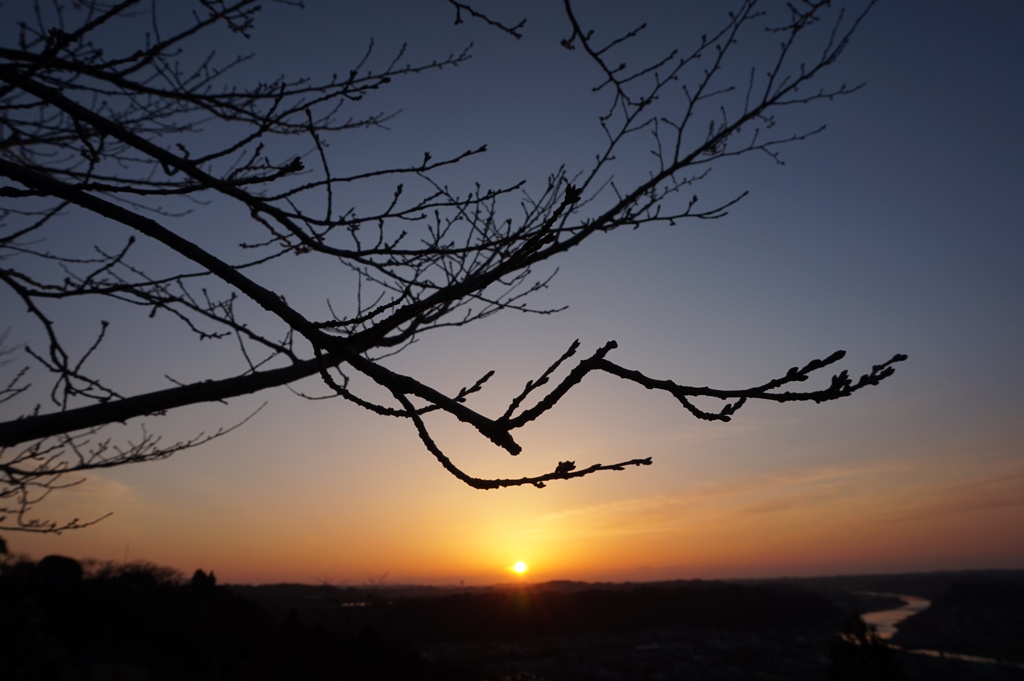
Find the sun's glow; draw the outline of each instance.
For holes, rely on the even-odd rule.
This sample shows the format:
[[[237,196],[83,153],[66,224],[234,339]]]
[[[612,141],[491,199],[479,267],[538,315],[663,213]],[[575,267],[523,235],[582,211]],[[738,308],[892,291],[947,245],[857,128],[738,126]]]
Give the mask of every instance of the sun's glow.
[[[517,561],[511,568],[515,573],[519,574],[523,574],[527,571],[528,567],[525,562],[521,561]]]

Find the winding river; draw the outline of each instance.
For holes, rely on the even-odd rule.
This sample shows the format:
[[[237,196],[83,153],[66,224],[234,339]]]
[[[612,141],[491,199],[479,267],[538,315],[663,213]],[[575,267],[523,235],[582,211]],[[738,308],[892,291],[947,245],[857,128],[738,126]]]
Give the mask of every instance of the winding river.
[[[898,608],[868,612],[861,615],[863,621],[875,627],[880,638],[888,640],[896,633],[899,623],[909,617],[930,607],[931,601],[912,595],[872,592],[861,592],[869,595],[894,597],[903,600],[904,604]],[[996,664],[1015,668],[1024,669],[1024,664],[1012,663],[985,657],[920,649],[903,649],[909,653],[935,657],[941,657],[981,663]],[[897,649],[902,647],[889,644]]]
[[[911,595],[869,592],[862,592],[868,595],[894,597],[903,600],[904,604],[898,608],[864,613],[861,617],[866,623],[875,627],[881,639],[889,640],[896,632],[898,624],[910,616],[927,609],[932,604],[929,600]]]

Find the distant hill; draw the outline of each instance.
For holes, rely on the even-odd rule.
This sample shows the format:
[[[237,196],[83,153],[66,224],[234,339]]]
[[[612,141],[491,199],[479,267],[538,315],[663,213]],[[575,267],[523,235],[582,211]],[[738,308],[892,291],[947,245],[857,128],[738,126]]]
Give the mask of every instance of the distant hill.
[[[964,571],[942,571],[915,573],[822,576],[794,578],[782,578],[767,580],[744,580],[745,583],[783,583],[797,585],[819,592],[833,590],[892,593],[912,595],[934,601],[944,595],[952,585],[962,582],[1011,582],[1024,583],[1024,570],[968,570]]]

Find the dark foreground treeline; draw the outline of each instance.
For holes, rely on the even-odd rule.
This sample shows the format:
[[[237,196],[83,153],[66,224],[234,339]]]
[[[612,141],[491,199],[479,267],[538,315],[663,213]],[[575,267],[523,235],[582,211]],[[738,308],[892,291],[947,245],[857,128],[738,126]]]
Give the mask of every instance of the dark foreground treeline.
[[[38,561],[7,562],[0,576],[0,679],[61,679],[169,681],[291,679],[483,679],[490,676],[457,661],[426,658],[421,651],[440,642],[486,641],[493,643],[594,633],[617,636],[643,630],[714,631],[744,632],[807,627],[838,628],[843,614],[824,598],[791,588],[700,582],[563,589],[542,586],[486,590],[432,597],[398,597],[379,589],[288,586],[236,589],[217,586],[215,577],[198,569],[189,581],[172,570],[148,564],[82,564],[70,558],[50,556]],[[243,597],[262,592],[272,599]]]
[[[843,621],[850,614],[823,596],[787,584],[741,584],[700,581],[626,585],[553,584],[458,591],[289,585],[258,587],[219,587],[213,574],[197,570],[189,581],[173,570],[149,564],[83,563],[53,555],[37,562],[0,556],[0,680],[168,681],[306,679],[419,679],[523,681],[625,680],[659,678],[697,678],[724,681],[753,678],[784,678],[790,681],[858,680],[957,681],[973,678],[1018,679],[985,667],[981,677],[941,660],[900,659],[857,620]],[[1004,598],[989,591],[950,591],[951,610],[973,612]],[[977,635],[1009,621],[989,618],[966,622]]]
[[[214,576],[197,570],[190,582],[174,571],[144,563],[86,565],[69,558],[50,555],[37,563],[25,560],[5,565],[0,575],[0,678],[4,681],[80,680],[87,681],[142,681],[378,679],[473,679],[466,671],[438,662],[428,662],[409,648],[366,629],[333,631],[321,624],[306,624],[293,617],[281,620],[259,604],[216,585]]]

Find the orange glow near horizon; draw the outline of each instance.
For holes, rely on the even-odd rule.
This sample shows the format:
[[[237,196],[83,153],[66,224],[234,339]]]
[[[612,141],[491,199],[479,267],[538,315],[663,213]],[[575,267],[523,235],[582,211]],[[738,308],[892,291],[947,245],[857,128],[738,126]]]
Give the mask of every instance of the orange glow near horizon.
[[[116,499],[119,513],[93,527],[57,536],[4,534],[11,551],[40,558],[51,553],[104,560],[145,560],[175,568],[187,575],[198,568],[215,571],[221,583],[320,582],[355,584],[370,582],[487,585],[515,580],[652,581],[663,579],[758,577],[1022,566],[1024,547],[1005,538],[1024,536],[1024,514],[1006,512],[1024,507],[1024,462],[995,459],[977,464],[969,477],[955,465],[932,456],[928,468],[913,462],[888,461],[865,465],[836,465],[739,476],[724,482],[699,484],[678,493],[567,500],[522,491],[481,501],[472,491],[448,490],[430,506],[428,489],[405,489],[422,510],[413,523],[403,518],[390,503],[359,500],[376,525],[339,524],[327,503],[309,502],[305,521],[264,523],[259,532],[235,532],[230,543],[220,539],[227,528],[237,528],[246,522],[240,499],[225,513],[200,505],[170,508],[162,499],[135,493],[129,485],[97,478],[68,492],[79,508],[106,508]],[[382,545],[379,531],[394,539]],[[543,555],[541,565],[529,560]]]

